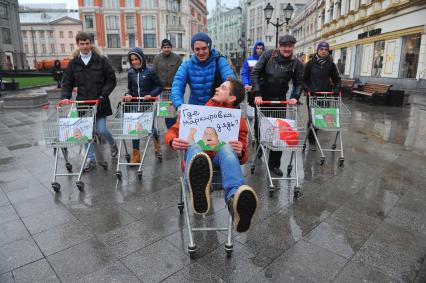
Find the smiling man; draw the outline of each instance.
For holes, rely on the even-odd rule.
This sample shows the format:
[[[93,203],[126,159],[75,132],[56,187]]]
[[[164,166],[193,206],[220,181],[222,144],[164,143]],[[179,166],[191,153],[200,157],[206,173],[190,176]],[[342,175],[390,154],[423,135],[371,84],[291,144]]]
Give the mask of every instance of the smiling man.
[[[189,84],[190,90],[189,104],[204,105],[213,95],[215,88],[221,85],[225,81],[227,77],[234,77],[234,74],[227,61],[219,52],[212,48],[212,42],[209,36],[206,33],[200,32],[194,35],[191,40],[191,47],[194,53],[194,55],[188,60],[181,64],[173,80],[171,99],[175,108],[178,109],[184,102],[184,96],[186,85]]]

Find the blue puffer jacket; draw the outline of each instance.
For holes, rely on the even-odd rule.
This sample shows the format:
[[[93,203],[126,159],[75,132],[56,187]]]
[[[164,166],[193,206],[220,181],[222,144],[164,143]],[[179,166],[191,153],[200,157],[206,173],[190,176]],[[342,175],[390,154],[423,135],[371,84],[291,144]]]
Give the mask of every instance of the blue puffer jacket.
[[[218,63],[219,72],[223,81],[228,77],[235,77],[234,73],[230,67],[226,59],[219,54],[216,50],[212,49],[210,57],[205,62],[200,62],[196,56],[194,55],[188,60],[182,63],[175,75],[172,86],[172,90],[171,99],[176,110],[180,105],[184,103],[184,96],[186,85],[189,84],[190,90],[189,104],[204,105],[211,97],[211,90],[214,80],[216,62],[216,58],[219,58]]]
[[[135,97],[139,96],[141,97],[146,95],[157,96],[161,93],[163,85],[157,74],[154,69],[152,69],[146,66],[146,60],[143,51],[139,48],[133,48],[128,52],[129,61],[130,63],[130,55],[135,55],[139,57],[142,63],[141,67],[137,69],[133,68],[133,67],[129,69],[128,74],[128,93]]]
[[[244,86],[250,86],[251,84],[250,73],[256,63],[259,59],[260,56],[256,54],[256,47],[259,46],[263,46],[264,50],[262,51],[265,51],[265,46],[263,41],[256,41],[254,45],[253,46],[253,55],[247,58],[247,60],[245,61],[241,70],[241,76],[242,82]]]

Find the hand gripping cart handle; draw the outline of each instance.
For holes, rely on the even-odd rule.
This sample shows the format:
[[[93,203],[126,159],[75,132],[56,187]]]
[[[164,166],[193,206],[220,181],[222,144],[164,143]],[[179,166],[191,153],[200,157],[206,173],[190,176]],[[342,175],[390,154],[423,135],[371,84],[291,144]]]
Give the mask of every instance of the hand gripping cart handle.
[[[76,101],[70,100],[68,104],[64,104],[59,102],[55,108],[55,112],[51,114],[43,125],[43,130],[46,146],[54,149],[55,159],[54,166],[53,179],[51,185],[55,192],[60,192],[60,183],[55,180],[59,176],[77,176],[76,185],[81,192],[84,188],[84,183],[80,180],[90,147],[93,141],[95,131],[94,128],[98,100],[88,100]],[[89,143],[84,156],[80,170],[74,174],[72,170],[72,165],[69,161],[68,156],[68,149],[76,146],[80,146]],[[66,173],[58,173],[58,166],[59,150],[61,150],[65,160],[65,166],[68,172]]]

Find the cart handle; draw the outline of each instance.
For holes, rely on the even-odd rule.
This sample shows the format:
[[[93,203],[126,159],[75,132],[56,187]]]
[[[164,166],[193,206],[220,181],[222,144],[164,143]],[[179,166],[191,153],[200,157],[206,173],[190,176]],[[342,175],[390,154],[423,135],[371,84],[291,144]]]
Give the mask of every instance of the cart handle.
[[[290,104],[290,101],[286,100],[282,101],[267,101],[263,100],[260,104],[259,102],[258,105],[267,104]]]
[[[132,97],[131,101],[132,100],[141,100],[154,101],[158,100],[158,97],[157,96],[155,97],[146,98],[142,97]],[[123,96],[122,100],[125,101]]]
[[[308,92],[308,96],[311,96],[312,94],[315,95],[322,95],[327,94],[325,95],[330,94],[336,94],[336,92]],[[338,95],[341,96],[341,92],[338,92]]]
[[[97,105],[99,104],[99,100],[69,100],[70,104],[74,104],[87,103],[92,103]],[[60,100],[57,104],[57,107],[60,107],[63,103],[62,104]]]

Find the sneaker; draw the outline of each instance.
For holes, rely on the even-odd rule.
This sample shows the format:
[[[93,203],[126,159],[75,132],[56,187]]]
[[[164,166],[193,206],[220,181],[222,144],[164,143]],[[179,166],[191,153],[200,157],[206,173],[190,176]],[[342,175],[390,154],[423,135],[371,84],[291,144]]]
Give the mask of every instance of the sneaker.
[[[250,227],[252,218],[255,213],[257,207],[258,199],[255,191],[251,187],[246,185],[241,185],[238,189],[234,196],[229,200],[228,204],[228,208],[232,216],[234,225],[239,233],[247,231]]]
[[[116,158],[118,154],[118,148],[116,144],[114,142],[114,144],[110,146],[111,152],[111,156],[112,158]]]
[[[83,169],[83,172],[88,172],[92,170],[96,167],[96,162],[94,160],[88,159],[87,159]]]
[[[192,206],[195,213],[200,214],[205,214],[209,211],[210,207],[210,189],[212,177],[212,171],[213,173],[212,164],[210,158],[206,153],[202,152],[193,156],[188,166],[188,184],[193,204]]]
[[[283,173],[281,169],[277,167],[270,167],[270,171],[276,175],[280,177],[284,176],[283,175]]]

